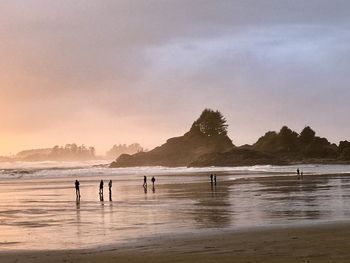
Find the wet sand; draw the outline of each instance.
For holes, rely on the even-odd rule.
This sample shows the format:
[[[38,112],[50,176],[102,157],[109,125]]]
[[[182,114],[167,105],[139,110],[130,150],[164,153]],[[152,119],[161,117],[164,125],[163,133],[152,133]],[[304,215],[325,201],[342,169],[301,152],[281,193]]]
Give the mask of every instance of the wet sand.
[[[74,182],[71,177],[12,180],[0,180],[0,262],[183,262],[349,262],[350,254],[350,176],[338,174],[328,175],[306,175],[303,181],[291,176],[279,176],[243,179],[237,179],[229,174],[218,174],[218,185],[211,185],[206,174],[180,175],[158,175],[154,192],[151,185],[146,192],[141,185],[143,177],[112,175],[104,179],[113,178],[113,201],[98,202],[98,185],[101,178],[96,176],[81,179],[82,200],[78,205],[75,201]]]
[[[287,263],[292,262],[349,262],[350,256],[350,223],[325,224],[296,226],[263,227],[237,231],[217,231],[210,233],[162,236],[147,238],[134,243],[119,245],[112,245],[98,249],[78,250],[48,251],[24,252],[6,252],[0,253],[0,262],[4,263],[13,262],[128,262],[206,262],[281,262]]]

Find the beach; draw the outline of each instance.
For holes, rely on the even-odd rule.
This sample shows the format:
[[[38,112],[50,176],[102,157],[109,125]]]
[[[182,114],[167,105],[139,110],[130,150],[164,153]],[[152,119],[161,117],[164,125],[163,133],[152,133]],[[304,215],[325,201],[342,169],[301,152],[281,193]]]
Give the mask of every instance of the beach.
[[[260,228],[238,231],[221,232],[193,235],[177,235],[153,237],[134,243],[115,246],[111,245],[103,248],[83,250],[43,251],[27,252],[0,252],[0,262],[6,263],[15,262],[145,262],[265,262],[337,262],[348,262],[350,257],[349,243],[350,239],[350,223],[344,223],[332,224],[314,225],[291,227],[291,226]]]
[[[346,121],[350,110],[350,0],[204,0],[200,1],[160,0],[87,0],[0,0],[0,263],[46,263],[105,262],[148,263],[173,262],[206,263],[211,262],[236,263],[350,263],[350,123]]]
[[[346,166],[305,166],[300,168],[306,171],[303,181],[296,178],[294,166],[286,167],[265,166],[261,167],[184,169],[155,168],[111,169],[103,166],[67,167],[22,168],[13,171],[3,169],[0,184],[0,262],[165,262],[345,262],[349,255],[348,251],[350,218],[350,177]],[[80,182],[82,199],[76,203],[74,183],[77,178]],[[100,179],[105,180],[104,201],[99,201],[98,190]],[[108,200],[108,180],[113,180],[112,201]],[[209,173],[217,174],[217,184],[210,182]],[[144,174],[148,177],[148,188],[142,187]],[[154,188],[150,180],[154,176],[156,180]]]

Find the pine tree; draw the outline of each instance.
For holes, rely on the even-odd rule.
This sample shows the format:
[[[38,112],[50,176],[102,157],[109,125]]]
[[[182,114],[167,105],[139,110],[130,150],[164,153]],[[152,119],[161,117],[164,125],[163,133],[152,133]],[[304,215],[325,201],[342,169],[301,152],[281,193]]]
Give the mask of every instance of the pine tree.
[[[226,120],[222,114],[218,111],[214,111],[210,109],[205,109],[201,114],[199,118],[194,122],[192,126],[191,131],[197,131],[207,136],[220,136],[218,135],[226,136],[227,134],[227,129],[228,125],[226,124]]]

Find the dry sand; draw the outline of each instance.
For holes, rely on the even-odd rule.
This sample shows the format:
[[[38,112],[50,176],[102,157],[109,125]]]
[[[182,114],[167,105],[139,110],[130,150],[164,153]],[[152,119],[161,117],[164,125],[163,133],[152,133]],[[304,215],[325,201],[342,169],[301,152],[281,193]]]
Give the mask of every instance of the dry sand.
[[[323,224],[303,226],[260,228],[236,231],[232,230],[228,232],[220,231],[197,234],[177,235],[169,237],[159,237],[141,240],[136,243],[131,243],[88,250],[20,252],[6,252],[0,253],[0,263],[15,262],[131,262],[155,263],[160,262],[267,262],[271,263],[306,262],[350,262],[350,223],[338,223],[336,224]]]

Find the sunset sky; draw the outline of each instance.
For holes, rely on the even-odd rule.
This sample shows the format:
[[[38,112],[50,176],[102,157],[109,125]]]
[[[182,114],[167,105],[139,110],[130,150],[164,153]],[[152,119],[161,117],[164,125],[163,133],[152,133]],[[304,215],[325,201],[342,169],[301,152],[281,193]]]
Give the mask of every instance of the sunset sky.
[[[324,136],[337,143],[342,139],[350,139],[350,1],[322,0],[229,0],[225,1],[215,0],[190,1],[174,0],[127,0],[123,1],[91,0],[0,0],[0,155],[14,153],[23,149],[50,147],[73,142],[96,146],[98,153],[103,153],[114,144],[138,142],[149,149],[165,142],[167,138],[181,135],[187,131],[203,109],[207,107],[220,110],[226,116],[229,126],[229,135],[236,145],[254,142],[268,130],[279,130],[283,124],[299,131],[306,125],[313,127],[320,136]]]

